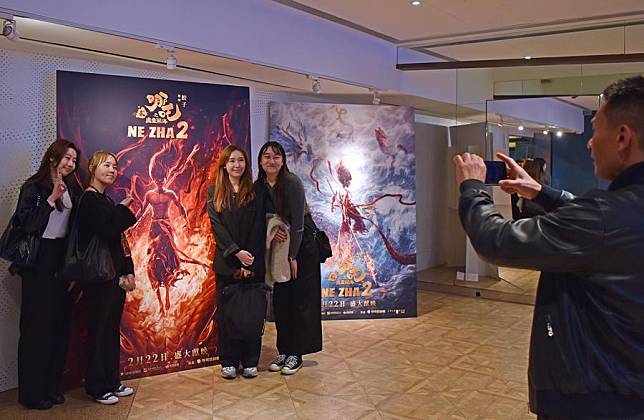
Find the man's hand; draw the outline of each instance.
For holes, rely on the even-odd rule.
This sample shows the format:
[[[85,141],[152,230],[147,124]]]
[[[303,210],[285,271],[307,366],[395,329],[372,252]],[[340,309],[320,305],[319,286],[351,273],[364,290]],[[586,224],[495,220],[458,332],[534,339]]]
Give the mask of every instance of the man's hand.
[[[457,187],[459,187],[463,181],[470,179],[475,179],[485,183],[487,169],[483,160],[480,156],[468,153],[463,153],[465,154],[455,156],[453,160],[456,168],[456,179]]]
[[[516,193],[521,196],[528,199],[534,199],[539,193],[542,187],[540,183],[535,180],[512,158],[502,153],[497,153],[497,157],[504,162],[508,168],[508,179],[499,181],[499,185],[502,190],[509,194]]]

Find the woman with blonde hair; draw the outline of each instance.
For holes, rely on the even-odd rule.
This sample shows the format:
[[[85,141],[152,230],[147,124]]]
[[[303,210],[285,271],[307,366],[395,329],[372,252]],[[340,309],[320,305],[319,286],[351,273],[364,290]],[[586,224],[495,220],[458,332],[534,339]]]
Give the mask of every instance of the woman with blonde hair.
[[[214,267],[216,275],[217,326],[222,376],[227,379],[235,379],[240,362],[243,368],[242,376],[249,378],[257,376],[257,369],[261,348],[261,328],[263,324],[263,313],[250,331],[241,331],[234,317],[245,317],[244,312],[257,312],[259,307],[243,308],[236,307],[231,295],[235,290],[239,293],[239,286],[256,286],[257,296],[261,296],[264,279],[264,258],[265,218],[261,200],[257,199],[253,184],[250,165],[245,151],[234,145],[229,145],[220,153],[215,184],[208,191],[208,212],[216,244]]]
[[[115,274],[111,279],[85,279],[81,282],[88,318],[88,358],[85,379],[85,390],[96,402],[108,405],[117,403],[119,397],[133,395],[133,389],[121,385],[119,373],[120,355],[120,324],[125,298],[125,292],[134,289],[134,269],[124,232],[136,222],[136,218],[127,206],[132,202],[132,197],[127,197],[116,206],[112,200],[106,193],[107,188],[114,183],[118,172],[117,160],[114,154],[104,151],[98,151],[91,156],[88,167],[91,178],[89,185],[81,198],[76,219],[78,231],[78,248],[85,249],[96,236],[108,247]]]

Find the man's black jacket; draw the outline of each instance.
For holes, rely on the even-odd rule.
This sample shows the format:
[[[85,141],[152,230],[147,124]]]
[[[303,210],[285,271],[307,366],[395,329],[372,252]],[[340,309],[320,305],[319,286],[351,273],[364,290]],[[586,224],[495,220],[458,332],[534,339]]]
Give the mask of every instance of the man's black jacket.
[[[480,256],[494,264],[542,271],[537,292],[532,329],[529,364],[530,407],[534,413],[558,416],[633,416],[644,412],[644,162],[629,167],[613,181],[607,191],[595,190],[576,198],[567,193],[545,187],[536,199],[549,212],[542,216],[509,222],[495,209],[491,197],[483,183],[468,179],[462,183],[459,212],[462,223],[474,247]]]

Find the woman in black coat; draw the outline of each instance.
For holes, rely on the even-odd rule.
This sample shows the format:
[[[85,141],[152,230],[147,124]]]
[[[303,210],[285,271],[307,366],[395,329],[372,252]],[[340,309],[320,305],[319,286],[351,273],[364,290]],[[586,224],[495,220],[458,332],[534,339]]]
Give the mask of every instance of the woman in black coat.
[[[81,284],[88,317],[88,357],[85,378],[85,390],[96,402],[107,405],[118,403],[120,398],[134,394],[132,388],[121,385],[119,373],[120,363],[120,323],[125,300],[126,290],[134,290],[134,269],[124,232],[136,222],[136,218],[128,207],[132,200],[129,196],[116,206],[105,190],[115,181],[118,171],[116,156],[109,152],[99,151],[94,154],[89,162],[90,183],[79,202],[76,223],[78,223],[78,247],[84,250],[94,236],[100,237],[109,249],[115,272],[114,278],[99,282],[88,282],[86,278]]]
[[[214,236],[216,241],[216,252],[214,262],[214,270],[216,274],[217,324],[220,362],[222,367],[222,376],[227,379],[234,379],[240,362],[243,368],[242,376],[249,378],[256,377],[261,348],[261,330],[254,337],[246,331],[238,331],[229,319],[244,316],[249,312],[259,308],[241,308],[233,307],[230,302],[236,302],[227,296],[240,286],[254,288],[261,298],[263,292],[264,270],[265,214],[260,200],[256,198],[246,152],[234,145],[229,145],[221,152],[217,167],[217,177],[214,185],[208,190],[208,211]],[[265,305],[257,320],[262,323],[265,310]]]
[[[289,225],[290,239],[288,257],[291,274],[290,281],[274,283],[273,305],[277,332],[278,357],[269,366],[270,371],[279,371],[285,375],[295,374],[303,365],[302,355],[322,351],[321,300],[321,275],[318,249],[312,234],[316,228],[307,205],[302,182],[297,176],[289,171],[286,162],[286,155],[282,146],[276,142],[267,142],[261,147],[258,158],[259,173],[256,185],[264,198],[267,216],[278,215]]]
[[[71,302],[68,290],[68,280],[56,274],[64,260],[65,245],[70,217],[77,200],[80,187],[73,176],[80,153],[73,143],[60,138],[49,146],[36,173],[23,184],[13,222],[23,235],[35,235],[37,251],[35,262],[28,267],[12,264],[10,271],[19,274],[22,278],[21,312],[20,317],[20,337],[18,347],[19,402],[29,409],[47,409],[64,402],[61,380],[67,352]]]

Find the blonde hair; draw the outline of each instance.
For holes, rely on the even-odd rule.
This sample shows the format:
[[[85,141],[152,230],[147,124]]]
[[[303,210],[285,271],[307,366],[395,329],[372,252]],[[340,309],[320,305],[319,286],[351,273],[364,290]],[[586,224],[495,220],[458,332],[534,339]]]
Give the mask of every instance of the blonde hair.
[[[99,150],[93,154],[89,160],[88,165],[88,170],[92,179],[94,177],[94,173],[97,167],[104,162],[110,157],[114,158],[115,161],[118,165],[118,160],[115,154],[103,150]]]

